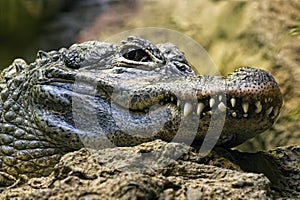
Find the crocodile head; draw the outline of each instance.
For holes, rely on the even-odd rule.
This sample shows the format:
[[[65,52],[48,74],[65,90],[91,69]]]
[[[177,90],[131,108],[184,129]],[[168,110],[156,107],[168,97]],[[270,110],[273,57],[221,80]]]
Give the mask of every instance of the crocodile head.
[[[33,170],[32,165],[48,166],[51,160],[57,160],[64,153],[86,146],[131,146],[156,139],[186,141],[194,141],[195,145],[200,145],[210,127],[214,125],[221,134],[217,139],[217,145],[232,147],[237,145],[271,127],[279,113],[282,103],[282,96],[273,76],[262,70],[248,67],[239,69],[226,76],[216,76],[196,75],[180,50],[170,43],[155,45],[146,40],[135,37],[130,37],[119,45],[93,41],[73,45],[68,49],[63,48],[58,51],[45,52],[39,51],[35,62],[28,65],[23,60],[18,59],[8,68],[2,72],[1,85],[1,102],[2,112],[0,125],[1,129],[1,155],[6,156],[6,163],[12,164],[20,160],[36,159],[33,163],[21,164],[19,171]],[[52,159],[45,159],[45,157],[55,157]]]

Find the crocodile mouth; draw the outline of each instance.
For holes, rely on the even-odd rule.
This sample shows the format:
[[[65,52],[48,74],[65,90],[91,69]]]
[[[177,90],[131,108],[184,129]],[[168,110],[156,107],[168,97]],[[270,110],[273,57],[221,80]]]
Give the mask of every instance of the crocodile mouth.
[[[88,134],[89,130],[104,132],[107,136],[115,132],[120,131],[135,138],[139,138],[147,141],[154,137],[158,137],[157,134],[166,126],[171,126],[180,123],[180,109],[177,105],[177,100],[173,96],[159,95],[158,97],[141,100],[139,97],[138,103],[136,97],[127,98],[129,97],[126,92],[112,92],[109,87],[105,90],[101,87],[97,89],[93,84],[81,83],[70,83],[54,81],[50,83],[35,86],[35,97],[37,97],[38,108],[42,114],[39,118],[48,119],[47,126],[54,123],[54,126],[74,130],[79,128],[81,132],[85,132]],[[124,146],[120,142],[117,146]]]
[[[43,110],[40,117],[48,119],[54,123],[60,123],[60,127],[71,127],[76,130],[78,123],[83,124],[94,131],[100,131],[107,135],[121,132],[135,138],[131,144],[119,142],[120,145],[132,145],[158,138],[171,141],[183,120],[188,119],[191,126],[196,124],[196,131],[200,139],[205,135],[212,119],[223,120],[224,126],[222,131],[230,141],[230,136],[238,135],[229,146],[234,146],[271,127],[278,116],[282,103],[282,99],[275,81],[263,72],[259,71],[266,81],[258,84],[256,79],[246,81],[247,84],[240,84],[235,80],[225,77],[196,76],[192,77],[176,77],[171,80],[166,80],[155,83],[142,82],[128,86],[122,83],[109,84],[112,82],[97,79],[93,82],[81,81],[70,81],[54,80],[44,84],[36,85],[34,97],[38,102],[39,108]],[[245,76],[237,76],[243,80]]]

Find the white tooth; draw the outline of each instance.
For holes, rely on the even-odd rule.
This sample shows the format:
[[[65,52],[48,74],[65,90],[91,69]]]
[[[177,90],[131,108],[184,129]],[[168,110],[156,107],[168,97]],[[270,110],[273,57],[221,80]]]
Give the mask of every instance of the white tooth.
[[[177,107],[179,107],[181,103],[180,100],[177,100]]]
[[[203,110],[205,106],[204,104],[200,102],[199,104],[198,102],[197,111],[197,115],[199,116]]]
[[[233,108],[235,107],[236,103],[236,99],[235,98],[231,98],[230,101]]]
[[[278,120],[279,116],[280,115],[277,115],[274,120],[275,123],[277,120]]]
[[[236,117],[237,116],[236,112],[232,112],[232,117]]]
[[[266,110],[266,114],[268,115],[272,112],[273,108],[272,105],[270,108]]]
[[[226,111],[226,107],[223,102],[219,103],[218,108],[218,109],[222,112]]]
[[[170,101],[171,99],[172,103],[174,101],[174,97],[171,97]]]
[[[185,103],[184,108],[184,117],[188,116],[191,112],[193,107],[192,108],[192,104],[188,103]]]
[[[255,105],[257,109],[256,108],[255,113],[260,113],[262,110],[262,106],[260,101],[256,101],[255,104]]]
[[[248,114],[243,114],[243,117],[246,117],[244,118],[248,117]]]
[[[274,114],[275,118],[278,114],[279,108],[277,106],[275,107],[273,113],[274,111]]]
[[[248,113],[249,105],[249,103],[248,102],[244,102],[243,101],[242,106],[244,113]]]
[[[219,96],[219,101],[223,100],[222,99],[222,96],[220,94]]]
[[[269,102],[268,101],[267,97],[266,99],[265,97],[265,103]]]
[[[212,97],[209,101],[209,105],[211,109],[215,103],[215,101]]]
[[[212,111],[210,111],[206,112],[210,115],[212,115]]]

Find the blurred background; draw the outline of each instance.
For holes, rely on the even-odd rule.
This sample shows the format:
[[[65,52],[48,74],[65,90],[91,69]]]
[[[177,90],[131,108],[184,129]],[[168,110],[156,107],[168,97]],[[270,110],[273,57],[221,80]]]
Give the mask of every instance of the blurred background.
[[[79,36],[80,32],[92,24],[98,15],[105,11],[108,3],[108,1],[102,0],[1,0],[0,5],[0,64],[2,68],[10,64],[14,58],[22,57],[29,62],[33,61],[37,50],[42,49],[46,51],[67,47],[76,42]]]
[[[237,68],[243,66],[252,66],[266,69],[274,75],[280,86],[284,95],[285,104],[278,122],[274,128],[240,147],[242,149],[266,149],[289,144],[300,144],[300,91],[299,87],[300,83],[300,1],[296,0],[284,1],[230,1],[208,0],[195,1],[183,0],[166,0],[162,1],[156,0],[0,0],[0,69],[6,68],[16,58],[23,58],[29,63],[34,61],[36,52],[41,49],[45,51],[56,50],[62,47],[67,47],[74,43],[90,40],[104,40],[115,34],[134,28],[147,27],[161,27],[177,31],[191,37],[202,45],[208,52],[223,75]]]

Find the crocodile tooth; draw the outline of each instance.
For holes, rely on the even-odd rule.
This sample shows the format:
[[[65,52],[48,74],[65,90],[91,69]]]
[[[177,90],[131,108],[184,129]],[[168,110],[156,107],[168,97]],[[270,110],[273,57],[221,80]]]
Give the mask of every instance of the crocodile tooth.
[[[269,102],[272,102],[272,98],[270,96],[268,99]]]
[[[200,115],[203,110],[205,106],[204,103],[200,102],[199,104],[198,102],[197,111],[197,115]]]
[[[275,107],[273,112],[275,117],[278,115],[279,107],[275,106],[277,107]]]
[[[212,115],[212,111],[208,111],[207,114]]]
[[[270,107],[270,108],[266,110],[266,114],[268,115],[272,112],[273,108],[273,106]]]
[[[175,101],[174,100],[174,97],[173,96],[170,98],[171,102]]]
[[[255,113],[260,113],[262,110],[262,106],[260,101],[256,101],[255,104],[255,105],[257,109],[256,108]]]
[[[185,103],[184,108],[184,117],[188,116],[191,112],[193,107],[192,108],[192,104],[190,103]]]
[[[232,117],[236,117],[237,116],[236,112],[232,112]]]
[[[233,108],[235,107],[236,103],[236,99],[235,98],[231,98],[230,101]]]
[[[218,108],[218,109],[222,112],[226,111],[226,107],[223,102],[219,103]]]
[[[180,100],[177,100],[177,107],[179,107],[181,103]]]
[[[272,116],[274,117],[274,121],[276,122],[278,120],[279,116],[279,107],[277,107],[277,115]],[[275,109],[274,112],[275,114]]]
[[[243,114],[243,117],[246,117],[244,118],[248,117],[248,114]]]
[[[222,99],[222,95],[219,95],[219,101],[223,100]]]
[[[242,106],[244,113],[248,113],[249,105],[249,103],[248,102],[244,102],[243,101]]]
[[[211,109],[215,103],[215,101],[212,97],[209,101],[209,105]]]

